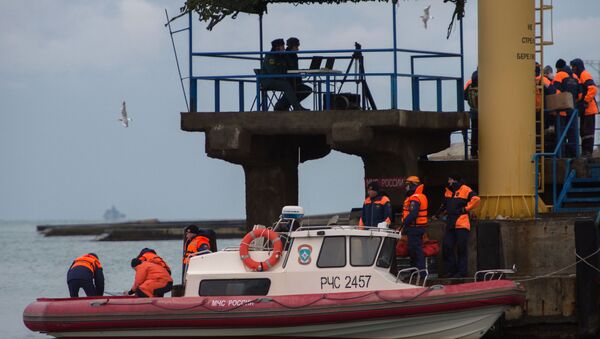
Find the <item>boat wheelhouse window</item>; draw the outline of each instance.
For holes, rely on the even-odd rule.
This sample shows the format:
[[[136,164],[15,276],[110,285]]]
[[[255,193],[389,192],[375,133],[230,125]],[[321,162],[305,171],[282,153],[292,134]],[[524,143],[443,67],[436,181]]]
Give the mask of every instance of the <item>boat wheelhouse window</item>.
[[[322,268],[327,268],[342,267],[346,266],[346,237],[342,236],[336,236],[334,237],[325,237],[322,244],[317,262],[317,267]]]
[[[201,280],[199,288],[199,296],[228,296],[251,295],[267,295],[270,287],[270,279],[261,278],[259,279],[221,279]]]
[[[360,236],[362,237],[352,236],[350,239],[350,262],[352,266],[372,266],[375,260],[381,241],[381,237],[368,237]]]
[[[393,260],[394,255],[395,256],[396,238],[386,237],[382,246],[380,252],[376,265],[377,267],[388,268],[390,267]]]

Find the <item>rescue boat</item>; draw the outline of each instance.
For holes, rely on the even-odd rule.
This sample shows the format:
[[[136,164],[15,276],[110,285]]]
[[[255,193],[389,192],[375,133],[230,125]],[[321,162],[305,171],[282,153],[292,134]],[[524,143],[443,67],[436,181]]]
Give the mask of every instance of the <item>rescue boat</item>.
[[[304,227],[299,221],[303,211],[300,207],[284,207],[281,219],[271,228],[257,227],[244,238],[240,246],[192,257],[186,272],[182,297],[140,298],[125,296],[112,296],[77,298],[40,298],[24,309],[24,324],[31,330],[62,338],[75,337],[81,338],[102,337],[120,338],[141,337],[216,337],[271,336],[367,338],[480,338],[509,307],[519,305],[524,301],[524,290],[515,282],[502,279],[503,270],[486,272],[478,275],[485,280],[453,285],[428,285],[428,272],[410,268],[398,271],[394,268],[395,244],[401,235],[397,231],[379,227],[360,229],[355,226],[328,225],[317,227]]]

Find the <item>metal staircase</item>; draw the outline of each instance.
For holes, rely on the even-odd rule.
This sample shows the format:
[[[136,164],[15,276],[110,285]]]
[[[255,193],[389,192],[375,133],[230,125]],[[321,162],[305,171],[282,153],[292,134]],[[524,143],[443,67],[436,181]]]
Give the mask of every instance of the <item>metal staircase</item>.
[[[567,174],[563,184],[563,187],[553,209],[556,212],[572,212],[595,211],[600,211],[600,163],[599,159],[584,160],[585,173],[581,176],[577,176],[577,170],[568,168]]]

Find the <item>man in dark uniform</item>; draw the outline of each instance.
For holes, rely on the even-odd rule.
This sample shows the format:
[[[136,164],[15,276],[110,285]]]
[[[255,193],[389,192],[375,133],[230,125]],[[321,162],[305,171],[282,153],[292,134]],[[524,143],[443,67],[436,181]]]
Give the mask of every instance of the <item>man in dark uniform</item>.
[[[391,204],[390,199],[386,196],[381,194],[378,182],[374,181],[367,185],[367,196],[363,205],[361,217],[359,221],[359,228],[363,229],[366,227],[377,227],[379,223],[384,222],[389,226],[391,223]]]
[[[102,296],[104,292],[104,280],[103,269],[98,257],[95,253],[88,253],[74,260],[67,274],[67,281],[70,294],[71,297],[78,297],[79,289],[82,287],[87,296]]]
[[[444,198],[436,216],[446,213],[447,214],[445,235],[443,241],[443,258],[448,277],[461,278],[466,277],[468,272],[468,240],[471,226],[469,212],[478,206],[480,199],[471,188],[464,184],[459,174],[454,174],[448,177],[448,185],[445,189]]]
[[[300,103],[312,93],[312,88],[303,83],[301,77],[295,77],[293,78],[288,78],[294,89],[297,98]],[[287,70],[298,70],[299,66],[298,55],[295,53],[287,53],[285,54]],[[294,37],[287,38],[286,45],[287,43],[286,51],[290,52],[294,52],[299,50],[300,42],[298,38]],[[282,110],[288,110],[290,106],[286,99],[282,104]]]
[[[294,110],[306,111],[306,109],[300,105],[294,88],[288,78],[281,78],[269,77],[261,80],[262,88],[265,90],[274,90],[283,92],[283,96],[275,105],[274,109],[277,111],[283,111],[289,109],[290,104]],[[263,65],[263,74],[272,75],[279,74],[279,75],[287,73],[287,59],[283,53],[271,53],[266,55]],[[271,52],[284,51],[285,43],[283,39],[276,39],[271,42],[272,46]]]

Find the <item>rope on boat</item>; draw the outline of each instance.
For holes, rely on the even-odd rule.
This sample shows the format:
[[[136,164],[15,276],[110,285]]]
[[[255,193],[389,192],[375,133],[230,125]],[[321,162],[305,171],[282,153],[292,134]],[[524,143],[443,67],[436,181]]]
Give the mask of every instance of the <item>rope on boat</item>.
[[[586,260],[600,252],[600,248],[594,252],[583,258],[576,252],[575,253],[576,257],[579,259],[575,261],[575,262],[564,267],[560,269],[543,275],[537,276],[531,278],[515,280],[515,281],[520,282],[532,281],[535,280],[552,276],[576,265],[579,263],[583,262],[596,270],[600,272],[600,270],[599,269],[588,262]]]

